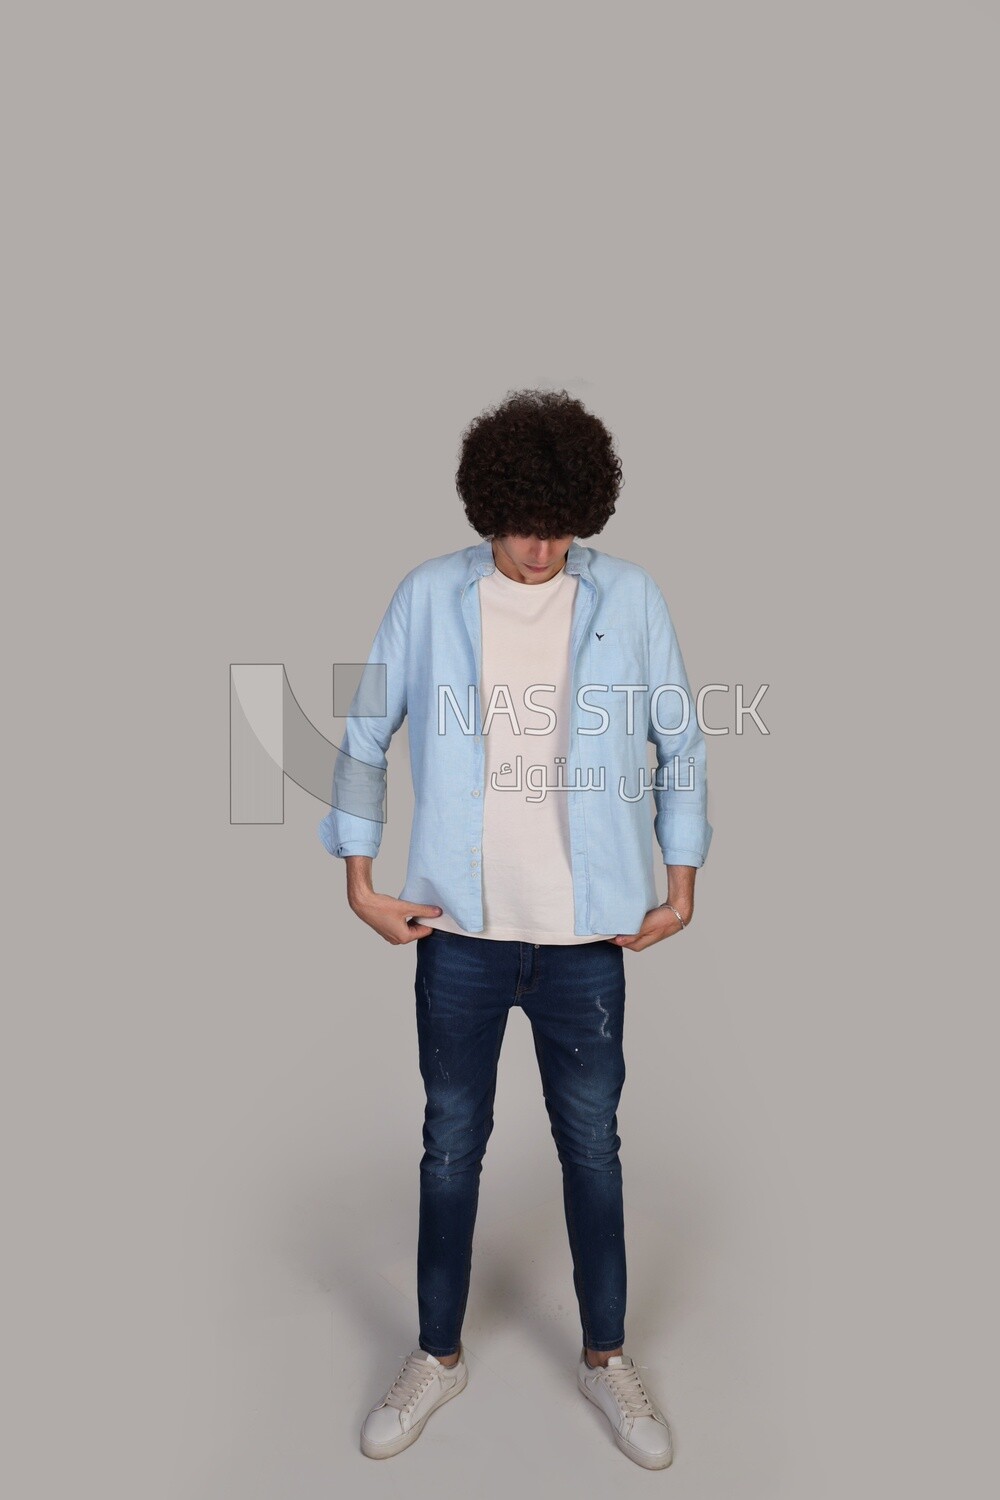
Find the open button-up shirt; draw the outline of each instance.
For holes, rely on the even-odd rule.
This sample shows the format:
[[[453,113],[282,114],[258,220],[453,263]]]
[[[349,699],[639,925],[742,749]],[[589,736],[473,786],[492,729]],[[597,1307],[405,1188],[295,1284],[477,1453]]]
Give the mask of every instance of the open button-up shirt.
[[[642,566],[572,541],[564,567],[579,578],[571,626],[569,751],[559,787],[550,782],[545,795],[567,796],[576,934],[635,933],[647,911],[659,904],[653,864],[654,836],[665,865],[702,866],[714,831],[708,821],[705,743],[668,608],[657,583]],[[414,802],[407,871],[400,899],[439,906],[470,934],[484,929],[482,885],[484,770],[481,626],[477,580],[495,570],[492,543],[489,539],[418,564],[401,580],[383,615],[348,716],[333,772],[332,808],[317,830],[327,850],[338,857],[379,854],[384,816],[388,745],[406,715]]]

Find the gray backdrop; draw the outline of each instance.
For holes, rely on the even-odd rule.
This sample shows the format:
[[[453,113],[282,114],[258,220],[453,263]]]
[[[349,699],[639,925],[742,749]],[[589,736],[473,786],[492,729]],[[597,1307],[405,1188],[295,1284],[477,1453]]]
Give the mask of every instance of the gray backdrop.
[[[578,1336],[554,1150],[523,1016],[509,1028],[483,1185],[469,1328],[471,1387],[392,1468],[361,1458],[356,1428],[416,1339],[413,1275],[421,1098],[413,1017],[413,949],[386,946],[345,907],[343,870],[316,838],[321,801],[287,781],[281,825],[229,824],[229,663],[283,662],[300,705],[332,742],[331,663],[363,660],[390,592],[414,562],[473,542],[453,486],[459,436],[468,419],[516,386],[567,387],[610,424],[624,461],[620,510],[594,544],[649,567],[669,600],[692,683],[770,684],[761,709],[771,731],[710,741],[712,845],[689,934],[627,958],[629,1074],[620,1115],[631,1257],[629,1344],[675,1421],[679,1455],[665,1483],[686,1500],[803,1500],[983,1488],[995,1359],[994,1120],[993,824],[982,821],[996,694],[984,647],[997,467],[997,7],[988,3],[244,6],[14,6],[6,24],[5,609],[8,680],[6,866],[4,1338],[11,1493],[246,1499],[473,1484],[484,1497],[582,1482],[644,1485],[572,1386]],[[409,783],[404,732],[390,752],[390,819],[376,873],[381,890],[400,890],[408,831]]]

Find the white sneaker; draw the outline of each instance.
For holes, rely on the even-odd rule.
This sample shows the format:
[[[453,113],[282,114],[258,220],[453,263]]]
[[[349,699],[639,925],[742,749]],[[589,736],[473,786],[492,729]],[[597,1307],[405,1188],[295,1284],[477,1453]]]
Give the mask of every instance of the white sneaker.
[[[648,1470],[669,1467],[673,1457],[672,1437],[666,1417],[650,1398],[644,1388],[636,1366],[628,1355],[613,1356],[605,1366],[591,1368],[583,1351],[578,1368],[578,1383],[583,1394],[607,1416],[611,1424],[616,1444],[629,1457]]]
[[[418,1438],[429,1415],[439,1406],[461,1392],[467,1383],[468,1369],[464,1354],[464,1347],[460,1345],[458,1361],[450,1367],[443,1365],[438,1359],[419,1348],[409,1354],[387,1394],[369,1411],[361,1430],[361,1450],[369,1458],[385,1458],[397,1454]]]

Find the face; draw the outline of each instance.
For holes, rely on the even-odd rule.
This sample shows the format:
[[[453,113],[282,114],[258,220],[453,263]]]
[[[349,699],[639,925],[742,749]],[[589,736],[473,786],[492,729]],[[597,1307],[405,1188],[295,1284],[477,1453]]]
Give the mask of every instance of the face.
[[[554,577],[563,567],[573,535],[542,539],[534,535],[524,536],[507,535],[493,537],[492,541],[494,557],[498,568],[505,576],[528,584],[545,582]]]

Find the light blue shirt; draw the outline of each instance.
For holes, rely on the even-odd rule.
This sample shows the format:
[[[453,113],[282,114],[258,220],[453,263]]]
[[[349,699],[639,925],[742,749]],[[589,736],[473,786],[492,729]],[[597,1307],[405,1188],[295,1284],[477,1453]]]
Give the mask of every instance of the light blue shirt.
[[[654,835],[665,865],[702,866],[714,831],[707,819],[706,749],[671,618],[659,586],[643,567],[572,541],[564,568],[579,578],[571,621],[569,750],[561,789],[552,785],[546,794],[567,797],[576,935],[637,932],[646,912],[659,904],[653,861]],[[487,540],[420,563],[402,579],[385,610],[347,720],[333,772],[331,810],[317,828],[327,850],[337,857],[378,855],[385,816],[387,752],[392,736],[407,715],[414,809],[406,877],[399,899],[439,906],[470,934],[483,931],[482,863],[485,778],[481,696],[482,642],[478,579],[496,570],[491,541]],[[655,746],[656,771],[650,770],[647,744]]]

